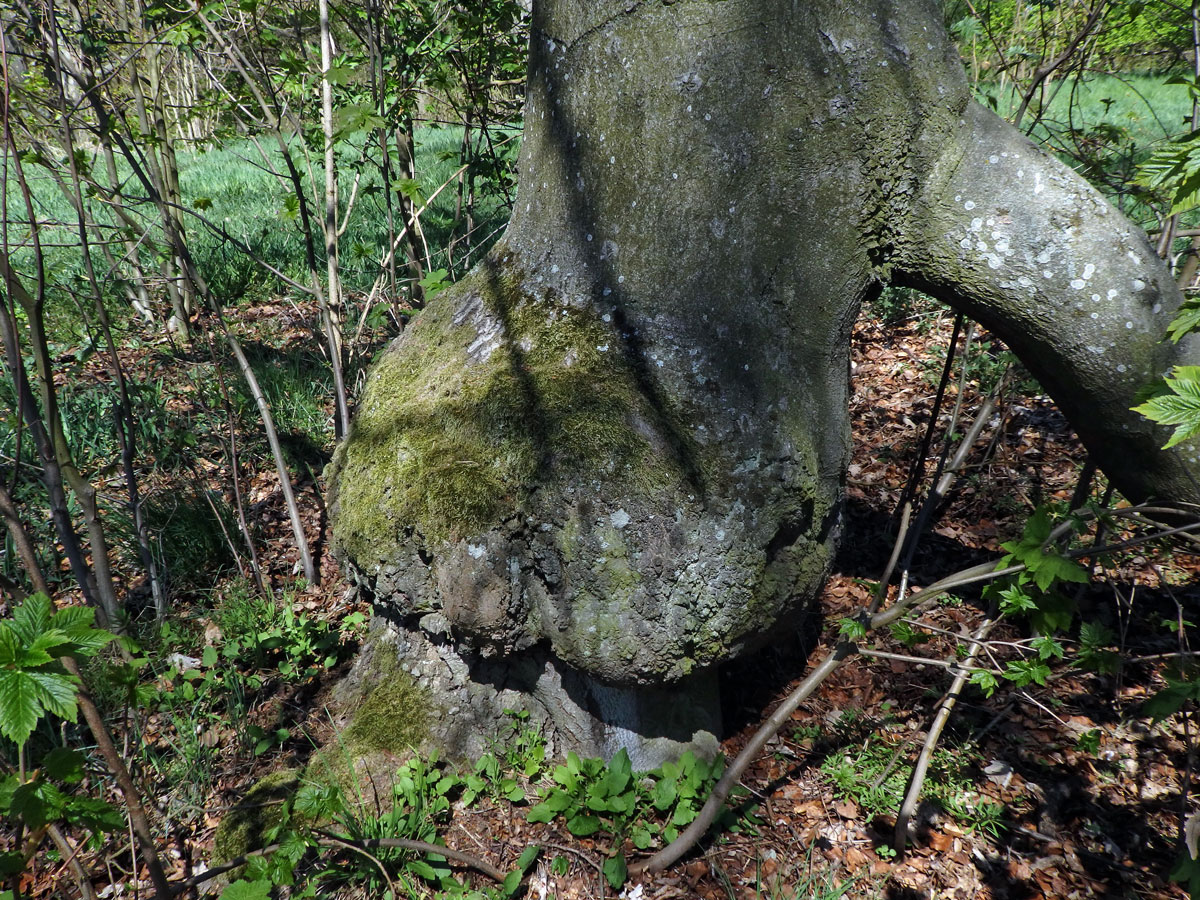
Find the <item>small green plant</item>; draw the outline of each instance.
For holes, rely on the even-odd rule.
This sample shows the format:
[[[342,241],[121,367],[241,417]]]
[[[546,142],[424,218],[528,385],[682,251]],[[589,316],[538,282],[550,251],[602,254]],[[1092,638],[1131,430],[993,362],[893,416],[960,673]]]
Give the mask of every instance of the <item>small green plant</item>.
[[[908,784],[908,767],[902,764],[895,745],[870,735],[865,740],[854,735],[854,746],[840,753],[831,754],[821,765],[821,771],[832,783],[838,796],[855,801],[867,819],[897,814]],[[937,748],[930,763],[926,794],[957,819],[968,826],[976,819],[976,807],[970,800],[969,766],[975,761],[975,753],[959,748]],[[846,731],[839,729],[839,735],[849,737]]]
[[[588,837],[604,831],[613,837],[612,850],[602,869],[613,888],[620,888],[627,876],[625,859],[620,847],[627,837],[638,850],[647,850],[661,841],[669,843],[695,818],[724,767],[722,756],[710,764],[687,751],[679,760],[647,773],[634,774],[626,752],[622,748],[607,766],[598,758],[583,759],[570,752],[565,764],[557,767],[552,774],[554,785],[529,812],[528,821],[536,823],[562,818],[568,831],[576,837]],[[727,828],[738,824],[732,813],[726,810],[721,820]]]
[[[1065,657],[1065,649],[1056,636],[1072,626],[1076,610],[1075,602],[1058,589],[1061,583],[1086,583],[1089,575],[1080,565],[1062,554],[1055,544],[1055,527],[1045,506],[1038,508],[1027,521],[1021,538],[1001,544],[1006,553],[997,566],[998,570],[1022,563],[1024,570],[993,581],[985,590],[985,597],[995,602],[1000,615],[1010,618],[1027,619],[1033,628],[1034,635],[1029,645],[1033,653],[1007,662],[1001,676],[1020,688],[1032,684],[1045,685],[1050,673],[1050,662]],[[990,697],[1000,683],[996,674],[985,668],[972,673],[971,681]],[[1066,534],[1074,534],[1079,523],[1068,520]]]
[[[1168,449],[1200,433],[1200,366],[1175,366],[1152,396],[1140,405],[1133,407],[1134,411],[1159,424],[1175,426],[1173,433],[1162,448]],[[1182,312],[1186,318],[1177,319],[1171,328],[1181,327],[1177,331],[1179,336],[1196,328],[1191,317],[1196,316],[1196,322],[1200,324],[1200,305],[1194,305]],[[1178,339],[1174,331],[1172,337]]]
[[[472,772],[464,777],[465,788],[462,799],[466,805],[471,806],[482,796],[490,797],[494,801],[505,800],[512,803],[524,802],[527,793],[521,784],[536,781],[545,773],[545,740],[540,730],[529,726],[529,711],[504,710],[509,719],[508,735],[502,735],[492,743],[492,750],[484,754],[477,762]]]
[[[12,618],[0,621],[0,734],[17,747],[17,769],[0,779],[0,815],[27,831],[21,849],[0,854],[0,877],[15,877],[22,872],[39,848],[49,825],[59,822],[81,826],[95,832],[119,831],[125,821],[118,810],[103,800],[76,793],[75,788],[84,781],[84,756],[77,751],[58,746],[45,753],[36,767],[31,765],[29,741],[41,723],[52,716],[71,723],[77,718],[79,679],[62,665],[65,658],[94,656],[115,636],[94,626],[94,610],[83,607],[68,607],[55,611],[49,597],[36,593],[14,609]]]
[[[225,890],[222,900],[267,900],[274,888],[286,886],[294,898],[322,897],[351,886],[375,896],[429,897],[431,889],[446,897],[509,897],[519,890],[522,876],[538,855],[537,848],[526,849],[498,891],[473,892],[455,877],[446,859],[434,853],[426,854],[372,843],[396,838],[441,845],[439,831],[449,823],[454,796],[463,788],[463,779],[439,764],[435,756],[426,761],[416,757],[401,765],[393,777],[390,798],[369,800],[361,793],[351,799],[339,785],[306,782],[283,807],[279,821],[262,835],[264,841],[278,844],[279,849],[271,855],[250,859],[240,877]],[[346,849],[329,856],[330,845]],[[369,855],[354,849],[371,845]],[[325,853],[317,854],[319,843],[325,846]]]

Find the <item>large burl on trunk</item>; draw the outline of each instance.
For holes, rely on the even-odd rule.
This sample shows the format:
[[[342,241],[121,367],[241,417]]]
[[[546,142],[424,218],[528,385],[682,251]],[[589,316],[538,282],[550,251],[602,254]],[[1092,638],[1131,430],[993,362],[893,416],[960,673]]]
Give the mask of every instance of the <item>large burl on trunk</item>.
[[[331,495],[336,544],[386,620],[377,639],[391,643],[435,710],[431,738],[463,753],[478,749],[505,706],[529,707],[563,748],[608,754],[623,745],[645,766],[692,745],[710,751],[718,724],[714,666],[752,650],[793,625],[822,584],[837,540],[842,481],[848,453],[848,339],[862,299],[886,281],[916,285],[967,312],[1007,340],[1062,406],[1110,477],[1129,495],[1198,500],[1195,442],[1163,453],[1164,435],[1129,410],[1137,390],[1177,362],[1200,359],[1195,342],[1169,347],[1159,341],[1181,298],[1142,235],[1078,177],[970,100],[961,66],[932,1],[548,0],[535,6],[519,199],[507,234],[483,265],[433,302],[373,367],[351,435],[336,454]]]

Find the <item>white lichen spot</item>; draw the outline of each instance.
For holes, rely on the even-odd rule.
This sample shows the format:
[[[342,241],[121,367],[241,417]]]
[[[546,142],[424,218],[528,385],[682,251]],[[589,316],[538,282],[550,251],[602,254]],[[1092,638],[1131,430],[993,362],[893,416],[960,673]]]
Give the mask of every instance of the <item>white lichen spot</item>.
[[[608,516],[611,524],[616,530],[620,530],[627,526],[631,520],[630,515],[622,508]]]
[[[468,552],[471,557],[478,560],[485,556],[486,552],[486,548],[484,545],[472,544],[468,544]]]
[[[1035,179],[1034,194],[1037,195],[1041,193],[1045,190],[1045,185],[1041,183],[1041,172],[1035,172]]]
[[[1043,270],[1043,277],[1046,279],[1051,279],[1053,276],[1053,271],[1046,269],[1048,270]]]
[[[964,249],[970,249],[971,245],[971,240],[968,236],[968,238],[963,238],[960,242],[960,247]]]
[[[1089,263],[1085,265],[1082,275],[1083,279],[1088,280],[1092,278],[1096,270],[1095,265]]]
[[[1125,326],[1127,330],[1132,330],[1135,324],[1131,321],[1126,321]]]
[[[602,345],[597,345],[596,347],[597,351],[602,352],[606,352],[610,349],[608,344],[604,344]]]
[[[612,293],[612,289],[608,287],[604,287],[602,291],[602,296],[608,296]]]
[[[1023,179],[1024,174],[1024,170],[1022,169],[1018,169],[1016,173],[1018,179]]]
[[[612,318],[611,314],[605,313],[601,318],[603,322],[607,323],[611,323]]]
[[[988,162],[993,165],[998,164],[1000,157],[994,154],[989,157]]]
[[[622,275],[617,277],[619,278],[617,279],[619,284],[623,284],[625,281],[625,276]]]
[[[1090,314],[1090,318],[1094,320],[1098,320],[1099,316],[1099,313],[1095,312],[1094,312]]]
[[[1134,278],[1131,283],[1132,289],[1135,291],[1140,291],[1145,290],[1146,284],[1143,280]]]
[[[589,233],[585,235],[585,239],[589,242],[593,241],[593,235]]]
[[[983,219],[978,217],[972,219],[970,227],[973,232],[978,232],[982,230],[983,224]]]
[[[1123,373],[1127,371],[1127,367],[1123,364],[1118,364],[1116,368],[1119,373]]]
[[[1093,302],[1100,302],[1101,298],[1098,293],[1094,293],[1090,295]]]
[[[994,253],[988,255],[987,259],[989,267],[993,269],[998,269],[1003,265],[1003,261],[1001,257]]]
[[[981,253],[987,252],[989,248],[988,244],[985,241],[979,240],[976,245],[976,249]]]
[[[1086,286],[1086,282],[1082,279],[1077,278],[1070,281],[1070,285],[1072,289],[1078,290],[1082,290]]]
[[[974,209],[976,205],[973,201],[967,200],[963,205],[965,210],[969,211]]]

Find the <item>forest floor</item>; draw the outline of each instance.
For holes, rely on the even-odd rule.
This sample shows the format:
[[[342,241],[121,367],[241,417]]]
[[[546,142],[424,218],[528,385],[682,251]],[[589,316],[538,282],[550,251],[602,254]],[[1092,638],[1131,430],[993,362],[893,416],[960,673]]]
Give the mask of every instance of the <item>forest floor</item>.
[[[1114,559],[1078,597],[1080,605],[1120,634],[1130,662],[1109,676],[1063,668],[1044,685],[1001,685],[990,700],[970,688],[957,706],[931,770],[912,845],[902,858],[888,851],[896,808],[933,711],[951,681],[944,667],[883,658],[858,658],[840,668],[799,710],[748,771],[740,823],[661,875],[634,878],[619,895],[634,900],[824,897],[969,898],[1186,897],[1186,891],[1166,880],[1177,854],[1180,819],[1194,755],[1196,723],[1186,713],[1152,726],[1139,710],[1146,698],[1164,686],[1163,667],[1172,655],[1186,650],[1193,630],[1183,617],[1200,601],[1200,563],[1177,548],[1129,552]],[[731,758],[837,637],[837,622],[867,604],[892,548],[893,516],[928,419],[952,322],[948,313],[924,312],[887,326],[864,316],[855,331],[852,380],[853,451],[842,553],[811,621],[799,625],[793,638],[722,673],[728,734],[722,749]],[[1014,377],[968,459],[967,468],[919,546],[908,579],[913,590],[978,562],[996,559],[1040,503],[1069,503],[1086,455],[1059,412],[1031,383]],[[301,762],[333,734],[324,703],[345,662],[308,681],[261,691],[251,699],[250,721],[289,724],[290,738],[268,752],[248,753],[227,723],[212,722],[206,741],[209,794],[185,804],[171,802],[181,787],[143,770],[160,813],[170,809],[170,837],[163,849],[176,877],[185,877],[210,862],[214,827],[254,782],[270,771]],[[603,840],[572,837],[557,823],[530,825],[524,806],[485,801],[469,808],[459,805],[444,836],[447,844],[508,867],[529,843],[555,847],[565,866],[537,863],[527,897],[615,898],[599,869],[610,848]],[[258,522],[261,556],[276,584],[291,577],[296,558],[274,471],[266,458],[246,463],[242,488]],[[297,612],[336,624],[359,607],[320,536],[328,525],[317,475],[299,488],[305,519],[322,559],[323,586],[291,595]],[[942,601],[927,618],[942,631],[915,650],[881,639],[880,650],[953,660],[958,636],[981,620],[979,596],[968,592]],[[964,383],[962,432],[1005,365],[1000,346],[985,336],[986,349]],[[119,856],[111,845],[82,851],[101,898],[124,895]],[[48,857],[35,866],[24,886],[25,897],[74,896],[64,864]],[[153,712],[141,737],[150,744],[181,743],[173,717]],[[281,341],[306,341],[307,330],[278,321],[301,310],[273,310]],[[198,600],[176,609],[206,635],[206,611]],[[197,460],[202,475],[223,484],[220,455]],[[235,324],[252,329],[263,311],[247,310]],[[943,413],[955,403],[956,383],[951,383]],[[127,361],[131,368],[153,366],[146,357]],[[1012,629],[993,638],[1015,640],[1023,636]]]

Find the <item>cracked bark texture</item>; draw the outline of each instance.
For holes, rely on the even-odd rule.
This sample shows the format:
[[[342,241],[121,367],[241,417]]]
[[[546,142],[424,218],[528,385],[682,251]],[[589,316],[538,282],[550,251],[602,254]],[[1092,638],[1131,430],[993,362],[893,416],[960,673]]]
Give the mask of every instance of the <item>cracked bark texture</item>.
[[[478,270],[436,299],[373,368],[352,432],[335,457],[330,501],[337,545],[390,624],[380,626],[425,664],[415,673],[461,737],[438,736],[465,751],[515,695],[560,735],[558,748],[610,754],[623,745],[647,765],[690,745],[709,750],[719,722],[711,673],[720,662],[750,652],[795,623],[822,585],[834,548],[848,447],[847,380],[850,329],[864,297],[887,281],[919,286],[986,324],[1007,341],[1061,405],[1109,476],[1128,496],[1200,500],[1196,443],[1161,452],[1166,434],[1129,411],[1137,389],[1178,362],[1200,361],[1196,340],[1169,347],[1160,340],[1181,298],[1142,234],[1083,181],[969,98],[968,86],[935,4],[926,0],[645,0],[641,2],[546,0],[534,6],[519,198],[506,236]]]

